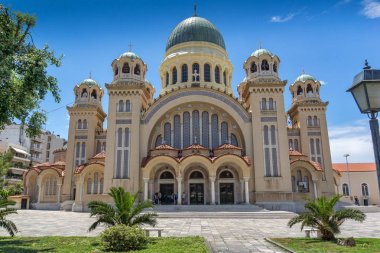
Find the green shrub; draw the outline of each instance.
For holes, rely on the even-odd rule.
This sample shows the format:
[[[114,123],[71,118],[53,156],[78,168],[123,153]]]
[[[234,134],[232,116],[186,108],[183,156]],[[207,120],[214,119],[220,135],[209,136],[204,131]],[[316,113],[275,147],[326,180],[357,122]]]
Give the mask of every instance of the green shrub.
[[[130,227],[125,225],[116,225],[105,230],[101,235],[101,239],[102,245],[106,251],[123,251],[136,250],[140,249],[148,243],[148,239],[143,230],[135,226]]]

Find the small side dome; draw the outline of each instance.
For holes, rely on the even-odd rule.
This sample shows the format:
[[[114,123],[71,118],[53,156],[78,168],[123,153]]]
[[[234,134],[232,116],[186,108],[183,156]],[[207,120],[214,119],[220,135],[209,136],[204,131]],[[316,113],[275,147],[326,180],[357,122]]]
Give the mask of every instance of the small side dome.
[[[132,61],[136,60],[137,59],[143,60],[139,57],[139,56],[134,53],[134,52],[129,51],[127,52],[126,52],[122,54],[118,57],[118,60],[122,58],[128,58]]]
[[[90,87],[95,86],[99,86],[97,82],[94,80],[90,78],[84,80],[78,85],[88,85]]]
[[[317,79],[310,75],[306,74],[301,74],[303,75],[298,76],[295,81],[296,82],[301,81],[299,82],[304,82],[308,80],[317,81]]]
[[[274,54],[270,52],[270,51],[266,49],[261,49],[261,48],[257,50],[252,53],[251,56],[259,57],[260,56],[266,54],[272,57],[274,56]]]

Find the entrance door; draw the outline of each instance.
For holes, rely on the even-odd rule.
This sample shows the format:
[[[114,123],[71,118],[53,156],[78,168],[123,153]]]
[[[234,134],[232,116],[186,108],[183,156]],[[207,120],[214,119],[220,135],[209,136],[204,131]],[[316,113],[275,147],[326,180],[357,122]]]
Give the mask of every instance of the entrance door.
[[[160,184],[161,202],[161,204],[174,204],[174,199],[173,201],[172,195],[174,192],[174,184]]]
[[[234,183],[220,183],[220,204],[234,204]]]
[[[203,205],[204,203],[204,184],[202,183],[190,183],[190,187],[189,191],[190,195],[189,194],[190,200],[190,204],[197,205]]]
[[[21,209],[27,209],[27,199],[22,199],[21,202]]]

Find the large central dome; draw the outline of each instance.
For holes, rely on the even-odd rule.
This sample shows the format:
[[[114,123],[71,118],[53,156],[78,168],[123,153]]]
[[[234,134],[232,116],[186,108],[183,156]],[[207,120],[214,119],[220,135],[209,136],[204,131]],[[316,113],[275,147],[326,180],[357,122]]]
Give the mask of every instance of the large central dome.
[[[176,45],[182,43],[193,41],[198,41],[209,42],[218,45],[224,49],[225,49],[225,45],[224,40],[221,34],[217,29],[211,22],[206,19],[194,16],[184,20],[177,25],[171,33],[166,46],[166,50],[167,50]]]

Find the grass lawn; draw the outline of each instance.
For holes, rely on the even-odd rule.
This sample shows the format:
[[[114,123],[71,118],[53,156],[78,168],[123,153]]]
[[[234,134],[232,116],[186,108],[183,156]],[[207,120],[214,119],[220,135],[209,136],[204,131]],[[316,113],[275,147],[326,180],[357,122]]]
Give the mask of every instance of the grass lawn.
[[[354,238],[356,242],[356,247],[350,247],[340,246],[333,242],[325,242],[319,239],[313,238],[272,238],[270,239],[298,253],[353,253],[351,252],[360,253],[380,253],[380,238]]]
[[[12,238],[8,237],[0,237],[0,252],[9,253],[26,253],[49,252],[59,252],[66,253],[77,252],[84,253],[89,252],[94,253],[103,252],[100,245],[100,241],[98,237],[65,237],[54,236],[50,237],[16,237]],[[202,237],[163,237],[159,238],[150,238],[150,241],[148,245],[145,249],[138,251],[133,251],[131,252],[157,253],[161,252],[168,253],[196,252],[205,253],[209,252],[204,240]]]

